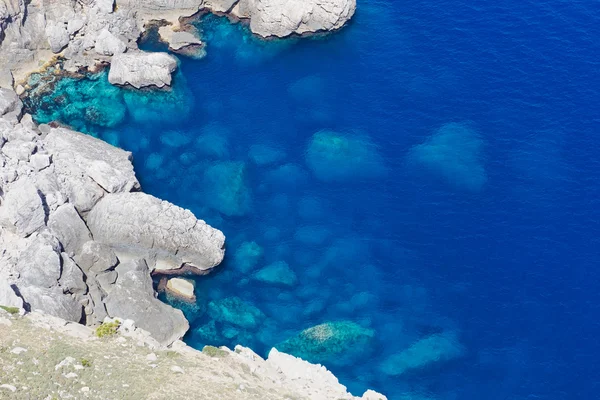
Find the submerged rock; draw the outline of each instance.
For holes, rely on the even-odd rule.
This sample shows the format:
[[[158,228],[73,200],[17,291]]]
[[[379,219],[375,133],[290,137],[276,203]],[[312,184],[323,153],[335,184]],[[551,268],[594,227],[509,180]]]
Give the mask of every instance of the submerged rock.
[[[246,182],[246,167],[244,163],[238,162],[219,162],[207,168],[204,173],[203,180],[203,187],[205,191],[205,198],[208,206],[228,216],[242,216],[249,212],[252,203],[250,190]]]
[[[313,135],[306,152],[306,162],[317,178],[326,182],[373,178],[379,177],[385,173],[385,168],[383,160],[379,154],[377,147],[368,136],[342,134],[331,131],[319,131]]]
[[[480,191],[487,181],[487,176],[483,162],[483,140],[469,124],[462,123],[448,123],[439,128],[434,134],[421,144],[415,145],[409,152],[407,157],[409,165],[419,168],[424,168],[429,172],[444,179],[449,184],[460,189],[472,191]]]
[[[288,286],[294,286],[297,282],[297,277],[295,273],[285,261],[278,261],[267,266],[254,273],[253,278],[258,281],[269,284]]]
[[[419,340],[402,352],[391,356],[382,363],[381,371],[387,375],[394,376],[398,376],[407,372],[425,368],[435,364],[448,361],[459,357],[464,354],[464,348],[459,342],[456,333],[452,332],[435,334]]]
[[[350,365],[370,352],[375,333],[370,329],[365,328],[351,321],[340,321],[336,322],[329,322],[309,328],[276,346],[278,350],[297,356],[310,362],[331,365]]]
[[[121,194],[108,194],[91,210],[87,218],[88,226],[95,240],[110,245],[120,258],[145,258],[156,272],[178,269],[185,264],[195,269],[198,274],[206,273],[222,261],[224,254],[224,235],[201,220],[197,219],[189,210],[185,210],[172,204],[143,193],[125,193]]]
[[[259,309],[237,297],[231,297],[223,299],[214,300],[209,303],[208,309],[208,313],[210,317],[219,322],[226,323],[246,329],[255,330],[265,318],[265,316]]]
[[[243,273],[247,273],[251,271],[256,266],[263,255],[263,249],[256,242],[252,241],[253,242],[243,242],[236,250],[234,257],[234,267],[239,270]]]
[[[116,54],[112,57],[110,71],[108,77],[109,82],[114,85],[130,85],[137,89],[145,87],[154,86],[160,88],[171,85],[171,74],[177,67],[177,61],[174,57],[164,53],[128,52],[129,53]]]

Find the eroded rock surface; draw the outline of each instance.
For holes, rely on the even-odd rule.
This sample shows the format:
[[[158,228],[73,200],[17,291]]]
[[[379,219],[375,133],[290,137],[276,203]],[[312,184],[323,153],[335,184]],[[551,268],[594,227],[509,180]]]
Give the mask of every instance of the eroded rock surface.
[[[21,102],[3,90],[0,120],[0,279],[0,305],[22,307],[28,310],[40,310],[68,321],[97,325],[107,317],[133,319],[163,345],[167,345],[183,336],[189,325],[183,314],[157,299],[149,269],[174,271],[185,265],[185,272],[206,273],[220,263],[224,254],[224,237],[222,233],[199,220],[190,212],[140,192],[131,161],[131,154],[92,137],[64,128],[34,125],[29,116],[21,117]]]
[[[138,89],[145,87],[154,86],[160,88],[171,85],[171,74],[177,67],[177,61],[173,56],[163,53],[131,52],[132,53],[118,54],[114,55],[111,60],[111,66],[108,78],[110,83],[118,85],[130,85]]]
[[[224,255],[224,235],[201,220],[197,219],[191,212],[146,194],[139,192],[106,195],[92,210],[88,216],[88,225],[95,239],[111,246],[119,256],[129,258],[144,258],[148,260],[151,268],[159,271],[176,269],[186,264],[196,268],[201,272],[206,272],[220,263]]]

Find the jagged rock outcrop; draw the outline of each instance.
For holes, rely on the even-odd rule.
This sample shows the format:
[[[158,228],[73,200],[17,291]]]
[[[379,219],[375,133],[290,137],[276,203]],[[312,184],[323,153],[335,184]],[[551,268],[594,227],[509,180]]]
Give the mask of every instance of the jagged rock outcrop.
[[[120,258],[146,258],[153,270],[170,270],[179,268],[185,264],[197,269],[199,274],[207,272],[222,261],[224,254],[224,235],[201,220],[197,219],[191,212],[146,194],[137,192],[106,195],[92,210],[87,218],[88,225],[95,239],[111,246]]]
[[[171,74],[177,67],[177,61],[174,57],[164,53],[131,52],[123,54],[117,54],[112,57],[110,71],[108,77],[109,83],[117,85],[130,85],[138,89],[145,87],[154,86],[160,88],[171,85]]]
[[[206,273],[222,261],[224,253],[224,235],[198,219],[190,212],[138,191],[140,187],[131,163],[131,154],[90,136],[67,129],[45,125],[37,127],[28,115],[18,119],[21,114],[21,104],[17,97],[2,90],[0,114],[0,269],[0,305],[14,306],[43,311],[71,322],[84,322],[91,325],[101,323],[107,316],[134,319],[158,341],[166,345],[182,337],[188,329],[188,323],[183,314],[157,299],[153,286],[149,264],[156,270],[176,269],[184,265],[187,272]]]
[[[250,28],[253,33],[263,37],[284,37],[294,34],[302,34],[336,30],[345,25],[355,13],[356,5],[356,0],[240,0],[231,10],[231,14],[237,17],[250,19]]]

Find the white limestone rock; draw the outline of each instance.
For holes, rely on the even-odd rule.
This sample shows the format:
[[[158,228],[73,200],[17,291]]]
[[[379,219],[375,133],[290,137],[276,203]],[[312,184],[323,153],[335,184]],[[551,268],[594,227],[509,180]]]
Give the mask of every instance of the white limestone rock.
[[[105,28],[101,31],[96,40],[95,47],[95,51],[99,54],[109,56],[120,54],[125,52],[127,48],[126,44],[120,39],[116,36],[112,34],[109,30]]]
[[[173,308],[157,299],[147,291],[139,281],[140,276],[150,280],[148,267],[144,269],[145,263],[137,261],[128,261],[135,264],[123,267],[130,270],[126,273],[120,274],[114,287],[105,300],[106,310],[109,316],[114,318],[135,320],[137,326],[149,332],[161,345],[168,345],[183,337],[189,328],[188,322],[181,311]]]
[[[240,18],[249,18],[251,32],[263,37],[284,37],[294,34],[302,34],[337,30],[344,26],[354,14],[356,9],[356,0],[240,0],[231,13]]]
[[[38,171],[40,171],[49,166],[51,162],[51,157],[47,154],[36,153],[36,154],[31,155],[29,160],[33,167]]]
[[[77,322],[81,322],[83,308],[72,295],[63,293],[61,289],[57,287],[51,288],[41,288],[33,286],[19,286],[19,291],[25,301],[32,310],[39,310],[51,315],[68,321]]]
[[[49,288],[56,286],[61,275],[60,245],[57,239],[49,234],[45,233],[33,235],[29,238],[27,248],[21,252],[17,262],[17,268],[20,273],[20,278],[17,286],[21,289],[23,285],[44,288]]]
[[[56,236],[62,245],[65,252],[71,255],[76,254],[80,252],[84,244],[92,239],[90,232],[73,205],[69,203],[62,205],[49,215],[48,226]]]
[[[109,82],[114,85],[130,85],[138,89],[145,87],[155,86],[161,88],[171,85],[171,74],[177,67],[177,59],[169,54],[163,53],[132,52],[114,55],[111,59],[111,65],[108,77]]]
[[[115,251],[119,258],[144,258],[149,261],[152,269],[163,271],[177,269],[185,264],[197,269],[196,273],[206,273],[222,261],[224,254],[224,235],[197,218],[189,211],[146,194],[133,193],[108,194],[91,210],[87,217],[88,226],[95,240],[110,245]]]
[[[26,237],[37,231],[45,225],[46,214],[43,203],[37,188],[33,182],[29,179],[23,178],[14,183],[6,194],[0,210],[0,225],[14,233],[22,237]]]
[[[108,245],[94,241],[91,241],[84,243],[81,249],[75,256],[75,260],[84,272],[95,274],[109,270],[116,266],[118,262],[118,260],[112,249]]]
[[[44,146],[47,152],[52,154],[54,169],[62,191],[81,214],[90,210],[93,206],[106,192],[101,187],[105,187],[111,191],[127,191],[139,189],[140,185],[136,178],[131,161],[131,153],[124,151],[93,137],[63,128],[52,128],[44,140]]]
[[[87,286],[84,281],[83,277],[83,273],[74,261],[65,253],[61,253],[62,267],[62,274],[59,283],[63,291],[73,294],[83,294],[87,292]]]
[[[196,298],[194,292],[194,283],[190,280],[179,278],[172,278],[168,280],[166,287],[167,292],[176,297],[189,302],[195,302]]]
[[[21,298],[16,294],[12,287],[9,283],[6,277],[0,275],[0,305],[8,307],[14,307],[23,308],[23,302]]]
[[[20,115],[22,108],[22,103],[16,93],[11,89],[4,88],[0,88],[0,116],[2,116],[8,120],[16,121],[16,118]]]
[[[45,31],[50,48],[54,53],[60,53],[69,43],[70,37],[66,24],[60,22],[56,22],[51,20],[48,21],[46,26]]]

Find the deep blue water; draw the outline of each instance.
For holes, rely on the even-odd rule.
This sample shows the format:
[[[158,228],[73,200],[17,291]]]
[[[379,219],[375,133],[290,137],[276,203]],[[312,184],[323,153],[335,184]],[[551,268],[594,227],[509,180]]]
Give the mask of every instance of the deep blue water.
[[[370,349],[346,365],[328,365],[356,395],[370,387],[383,392],[391,399],[596,399],[600,373],[598,266],[600,259],[600,165],[598,161],[600,10],[593,1],[558,1],[452,2],[437,0],[412,3],[383,0],[359,0],[357,15],[348,27],[324,38],[263,42],[251,37],[243,27],[212,16],[198,24],[209,47],[203,60],[183,59],[175,83],[176,101],[162,95],[154,106],[146,101],[157,97],[118,90],[101,104],[124,108],[123,93],[132,108],[107,129],[82,122],[80,116],[61,114],[62,119],[133,152],[136,170],[145,191],[189,209],[227,234],[227,256],[221,272],[197,280],[200,310],[193,314],[188,343],[200,347],[208,342],[196,330],[212,319],[202,311],[210,301],[236,295],[261,310],[267,318],[259,327],[246,330],[223,325],[209,344],[245,344],[262,353],[305,328],[328,321],[351,320],[376,332]],[[453,332],[463,349],[461,357],[392,377],[382,372],[386,358],[433,332]],[[264,284],[251,278],[258,269],[277,261],[286,261],[299,279],[291,288]],[[235,257],[242,243],[254,241],[263,251],[255,267],[244,265],[245,256]],[[323,130],[319,141],[311,148],[312,136]],[[336,154],[322,143],[340,145]]]

